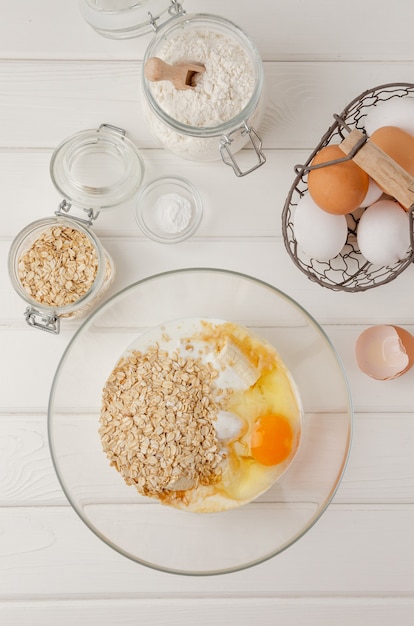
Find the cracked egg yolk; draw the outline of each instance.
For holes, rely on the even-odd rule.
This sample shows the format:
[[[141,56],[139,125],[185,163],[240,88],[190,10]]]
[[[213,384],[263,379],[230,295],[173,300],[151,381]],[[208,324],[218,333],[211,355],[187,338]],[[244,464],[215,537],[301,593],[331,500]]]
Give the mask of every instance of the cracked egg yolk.
[[[254,459],[259,463],[266,466],[270,466],[278,464],[285,460],[290,454],[292,450],[294,435],[293,430],[287,418],[278,414],[267,414],[260,417],[256,420],[251,433],[251,453]]]

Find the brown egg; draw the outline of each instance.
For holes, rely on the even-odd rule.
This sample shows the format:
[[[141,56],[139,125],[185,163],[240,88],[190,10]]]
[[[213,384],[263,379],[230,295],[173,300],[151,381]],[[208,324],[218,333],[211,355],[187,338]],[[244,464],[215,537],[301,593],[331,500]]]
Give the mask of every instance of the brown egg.
[[[345,215],[354,211],[361,205],[368,191],[369,175],[350,159],[341,163],[326,166],[310,171],[308,177],[308,186],[310,194],[316,204],[328,213]],[[343,158],[344,154],[338,145],[330,145],[321,149],[312,160],[311,166]]]
[[[379,128],[373,132],[370,138],[372,142],[376,144],[380,148],[399,165],[410,174],[414,177],[414,137],[400,128],[393,126],[385,126]]]
[[[414,363],[414,339],[413,335],[401,327],[390,325],[377,325],[369,328],[362,332],[356,341],[355,352],[357,363],[362,372],[375,379],[380,380],[390,380],[399,377],[410,369]]]

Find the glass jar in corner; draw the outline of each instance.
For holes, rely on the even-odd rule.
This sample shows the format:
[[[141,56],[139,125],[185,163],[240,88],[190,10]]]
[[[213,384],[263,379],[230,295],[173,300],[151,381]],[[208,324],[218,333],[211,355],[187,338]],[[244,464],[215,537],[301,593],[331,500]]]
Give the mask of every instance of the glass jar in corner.
[[[30,326],[55,334],[59,334],[61,318],[76,318],[84,316],[105,293],[115,276],[115,263],[91,228],[101,211],[118,207],[137,191],[143,179],[144,163],[136,147],[126,136],[124,130],[104,123],[97,129],[81,131],[61,143],[54,152],[50,164],[50,175],[55,186],[64,197],[54,215],[35,221],[23,228],[13,241],[9,252],[8,265],[10,278],[15,291],[26,301],[25,319]]]
[[[101,35],[115,39],[122,39],[153,34],[144,56],[142,78],[143,105],[149,128],[162,146],[181,157],[195,161],[207,162],[222,159],[224,163],[231,166],[237,176],[244,176],[264,164],[266,159],[262,149],[262,141],[258,131],[265,111],[265,90],[262,60],[256,46],[245,32],[231,21],[217,15],[201,14],[187,14],[180,3],[175,0],[144,0],[138,3],[134,0],[80,0],[81,11],[86,21]],[[182,63],[199,64],[201,71],[189,72],[185,79],[187,84],[185,89],[178,89],[168,76]],[[162,71],[152,72],[154,61],[161,65]],[[243,147],[253,148],[239,154]]]

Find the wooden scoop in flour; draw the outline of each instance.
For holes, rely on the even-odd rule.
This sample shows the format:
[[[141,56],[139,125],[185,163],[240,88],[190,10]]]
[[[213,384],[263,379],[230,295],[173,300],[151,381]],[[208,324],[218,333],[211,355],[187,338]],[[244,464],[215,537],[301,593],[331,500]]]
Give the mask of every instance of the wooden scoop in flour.
[[[367,138],[362,132],[354,128],[339,146],[344,153],[348,156],[360,143],[361,146],[352,157],[352,160],[368,174],[379,186],[384,192],[392,196],[408,211],[414,203],[414,178],[391,158],[380,148]]]
[[[167,80],[171,82],[177,90],[182,90],[194,88],[194,78],[196,73],[203,73],[205,69],[204,65],[197,63],[189,63],[183,62],[172,65],[168,64],[158,57],[151,57],[146,63],[144,69],[145,76],[150,82],[155,82]]]

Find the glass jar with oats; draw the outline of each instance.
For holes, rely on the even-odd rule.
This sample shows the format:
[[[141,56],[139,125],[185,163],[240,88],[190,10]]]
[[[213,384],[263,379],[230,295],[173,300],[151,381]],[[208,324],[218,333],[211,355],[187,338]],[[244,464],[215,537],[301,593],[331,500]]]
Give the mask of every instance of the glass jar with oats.
[[[105,292],[113,280],[115,273],[114,262],[90,227],[101,211],[119,206],[136,192],[142,181],[144,169],[142,158],[133,143],[127,139],[123,130],[105,124],[94,130],[82,131],[61,143],[52,155],[50,173],[54,185],[64,196],[54,216],[43,218],[29,224],[14,238],[9,253],[9,273],[14,289],[26,302],[25,319],[30,326],[56,334],[60,332],[60,319],[65,318],[77,318],[85,315]]]

